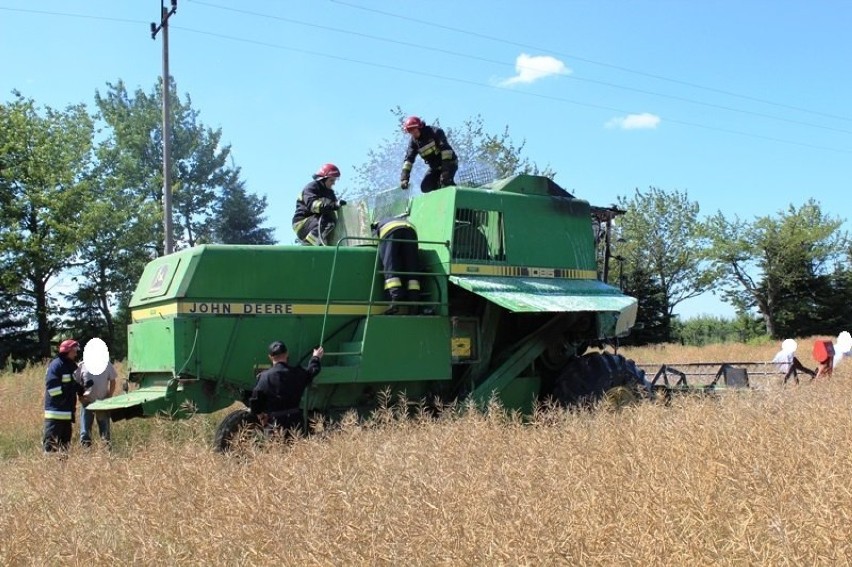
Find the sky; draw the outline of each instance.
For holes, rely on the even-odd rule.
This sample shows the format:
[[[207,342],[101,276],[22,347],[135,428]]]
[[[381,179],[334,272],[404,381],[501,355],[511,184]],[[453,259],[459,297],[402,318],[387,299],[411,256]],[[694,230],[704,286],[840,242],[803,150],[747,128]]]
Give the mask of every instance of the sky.
[[[849,226],[844,198],[852,180],[852,2],[845,0],[542,0],[510,1],[319,0],[181,0],[169,22],[169,66],[182,99],[188,94],[206,127],[220,128],[249,191],[268,197],[268,222],[281,242],[291,242],[290,222],[297,194],[321,164],[332,161],[343,170],[337,193],[353,190],[354,167],[365,164],[368,151],[399,134],[393,107],[452,128],[479,114],[491,133],[508,126],[512,140],[525,142],[524,155],[537,164],[554,168],[559,185],[595,205],[608,205],[649,186],[682,191],[699,204],[702,217],[720,212],[744,219],[772,215],[813,198]],[[162,73],[162,40],[151,38],[150,23],[160,20],[160,0],[0,0],[0,100],[11,100],[13,88],[42,106],[57,108],[85,102],[94,113],[94,93],[122,79],[130,90],[151,91]],[[734,311],[709,293],[677,306],[683,319],[702,314],[730,317]]]

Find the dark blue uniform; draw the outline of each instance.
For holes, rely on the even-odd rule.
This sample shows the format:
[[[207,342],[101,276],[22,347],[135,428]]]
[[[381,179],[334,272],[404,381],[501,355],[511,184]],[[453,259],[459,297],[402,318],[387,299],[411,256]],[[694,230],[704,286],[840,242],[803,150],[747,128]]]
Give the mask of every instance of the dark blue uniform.
[[[430,168],[421,183],[421,191],[425,193],[444,187],[455,184],[454,176],[458,168],[458,159],[443,130],[424,125],[420,129],[420,136],[416,139],[412,136],[407,149],[402,170],[401,181],[408,181],[412,167],[418,153]]]
[[[304,392],[306,388],[321,369],[320,358],[312,357],[306,369],[298,366],[292,367],[283,362],[277,362],[270,368],[260,373],[251,397],[250,406],[253,413],[264,413],[273,414],[298,409]]]
[[[49,364],[46,374],[46,386],[44,408],[44,423],[43,446],[45,451],[49,452],[67,449],[70,443],[76,407],[77,396],[83,392],[83,386],[74,379],[74,373],[77,368],[77,364],[63,355],[60,355]]]
[[[333,190],[326,187],[322,180],[315,180],[305,186],[296,202],[296,210],[292,222],[293,229],[299,240],[309,245],[321,245],[325,243],[328,236],[336,225],[339,206],[336,194]]]
[[[380,237],[379,248],[379,253],[384,273],[384,287],[392,302],[405,301],[419,301],[421,288],[418,274],[410,272],[420,272],[418,253],[417,234],[413,224],[406,219],[399,216],[383,219],[372,226],[374,235]]]

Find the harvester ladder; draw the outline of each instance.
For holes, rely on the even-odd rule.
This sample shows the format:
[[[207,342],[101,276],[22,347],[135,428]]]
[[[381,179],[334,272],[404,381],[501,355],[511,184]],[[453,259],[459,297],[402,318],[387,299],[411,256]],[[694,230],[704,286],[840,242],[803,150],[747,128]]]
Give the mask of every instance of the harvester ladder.
[[[379,244],[381,239],[376,237],[348,236],[340,239],[336,245],[328,287],[321,332],[320,346],[326,339],[326,328],[331,305],[336,303],[363,304],[367,306],[366,314],[363,326],[359,326],[361,330],[360,350],[354,351],[329,352],[325,354],[341,357],[346,356],[362,356],[364,351],[364,340],[367,334],[370,319],[375,306],[390,307],[391,301],[383,299],[379,300],[374,300],[376,281],[379,274],[383,276],[390,272],[384,269],[379,270]],[[369,295],[365,301],[354,301],[348,300],[332,301],[332,292],[335,279],[338,256],[342,244],[349,240],[353,240],[361,242],[376,243],[376,249],[373,261],[373,271]],[[396,305],[408,308],[417,308],[430,307],[438,309],[447,305],[446,297],[443,301],[414,301],[396,302]],[[422,244],[438,245],[449,248],[450,243],[446,241],[413,240],[399,239],[396,242],[417,242],[418,248]],[[429,271],[418,271],[414,272],[394,272],[406,276],[437,276],[437,272]]]

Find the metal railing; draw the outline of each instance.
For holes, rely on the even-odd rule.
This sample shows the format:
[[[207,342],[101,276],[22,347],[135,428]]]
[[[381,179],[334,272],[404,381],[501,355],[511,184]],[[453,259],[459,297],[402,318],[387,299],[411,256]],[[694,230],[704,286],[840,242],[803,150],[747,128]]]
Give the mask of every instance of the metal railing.
[[[320,345],[326,340],[326,328],[331,305],[341,303],[361,305],[367,305],[366,313],[362,335],[361,347],[359,351],[351,351],[329,352],[325,354],[337,356],[359,356],[363,354],[364,348],[364,343],[374,306],[385,306],[389,308],[391,304],[407,307],[430,307],[439,308],[448,306],[446,298],[436,301],[426,301],[422,300],[414,301],[394,302],[385,299],[379,300],[373,299],[376,292],[375,288],[378,274],[384,275],[392,272],[385,269],[379,270],[379,249],[378,244],[383,240],[377,237],[349,236],[340,239],[336,245],[328,287],[322,326]],[[343,243],[352,240],[356,240],[362,243],[376,243],[376,249],[373,261],[373,271],[369,294],[366,300],[346,300],[332,301],[332,295],[336,272],[339,252]],[[401,239],[396,239],[395,242],[413,242],[418,245],[427,244],[450,247],[450,241],[440,241]],[[404,276],[437,276],[438,272],[428,271],[417,271],[415,272],[393,272],[393,273]],[[435,286],[440,292],[440,284]]]

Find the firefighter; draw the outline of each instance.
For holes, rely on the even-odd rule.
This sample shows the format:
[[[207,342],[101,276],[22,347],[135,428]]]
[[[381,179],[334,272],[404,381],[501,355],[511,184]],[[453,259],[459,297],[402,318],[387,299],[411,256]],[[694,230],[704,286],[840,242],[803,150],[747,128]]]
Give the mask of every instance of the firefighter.
[[[333,187],[341,175],[339,168],[330,162],[321,166],[312,177],[313,181],[304,187],[296,203],[296,210],[292,221],[292,225],[298,239],[304,245],[326,245],[328,237],[335,227],[337,222],[337,212],[341,206],[347,203],[343,200],[339,200],[334,192]]]
[[[313,350],[307,369],[297,366],[288,365],[289,353],[285,344],[279,340],[269,345],[268,354],[272,367],[260,373],[249,403],[252,413],[256,414],[262,425],[288,429],[299,425],[301,418],[300,402],[306,388],[321,371],[321,360],[325,351],[321,345]]]
[[[455,184],[454,176],[458,168],[458,159],[445,134],[441,128],[427,126],[418,116],[409,116],[403,123],[403,130],[411,136],[402,169],[400,185],[402,189],[407,189],[409,185],[410,173],[418,153],[427,164],[429,169],[421,183],[421,191],[425,193]]]
[[[72,433],[72,426],[76,409],[77,398],[83,394],[84,387],[73,378],[77,367],[76,361],[79,351],[79,343],[73,339],[68,339],[61,342],[58,351],[58,356],[51,361],[47,368],[44,414],[43,448],[45,452],[66,451],[70,444]]]
[[[400,307],[399,302],[410,301],[416,302],[420,300],[420,293],[421,287],[418,275],[411,272],[419,272],[417,235],[414,225],[403,216],[385,218],[371,225],[373,234],[379,238],[379,255],[385,280],[384,288],[391,300],[391,304],[386,314],[400,314]]]

